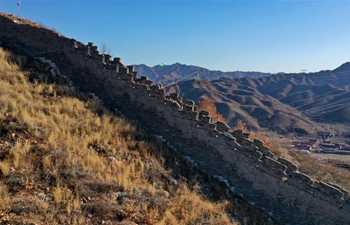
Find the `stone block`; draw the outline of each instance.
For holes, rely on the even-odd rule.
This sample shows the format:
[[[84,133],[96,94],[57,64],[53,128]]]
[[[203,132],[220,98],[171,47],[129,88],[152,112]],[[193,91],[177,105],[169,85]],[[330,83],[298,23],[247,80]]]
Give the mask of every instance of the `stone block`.
[[[218,121],[217,123],[216,121],[216,130],[218,130],[220,132],[227,132],[231,129],[230,128],[225,122]]]
[[[278,163],[279,162],[285,165],[286,165],[289,172],[293,172],[298,171],[298,166],[290,161],[282,157],[279,157],[278,159]]]
[[[293,172],[292,174],[292,178],[297,180],[301,183],[305,183],[311,186],[313,185],[314,181],[308,176],[303,173],[297,172]]]
[[[206,117],[199,118],[200,120],[206,123],[211,123],[212,122],[212,118],[210,116],[206,116]],[[214,126],[215,128],[215,125]]]
[[[254,145],[258,146],[259,148],[263,146],[264,146],[262,141],[257,139],[254,139],[253,143],[254,141]]]
[[[132,65],[126,67],[129,68],[129,72],[131,73],[134,72],[134,66]]]
[[[150,80],[146,80],[145,83],[146,85],[151,86],[152,85],[152,81]]]
[[[195,104],[193,100],[188,99],[185,101],[185,105],[189,106],[193,106],[191,107],[194,108],[192,107],[196,105]]]
[[[205,110],[204,110],[199,113],[201,117],[202,116],[209,116],[209,112]]]
[[[241,145],[245,147],[252,146],[253,146],[253,142],[248,139],[243,137],[241,142],[240,143]],[[233,136],[237,138],[234,134]]]
[[[338,189],[335,188],[330,185],[323,182],[319,182],[318,187],[317,185],[317,189],[319,189],[319,190],[327,195],[332,196],[338,199],[341,199],[343,197],[343,193]]]
[[[282,175],[283,174],[284,174],[287,168],[286,166],[273,159],[269,157],[265,157],[263,160],[265,165],[266,165],[272,169],[270,170],[273,170]]]
[[[186,104],[183,106],[183,110],[187,112],[193,112],[193,106],[187,105]]]

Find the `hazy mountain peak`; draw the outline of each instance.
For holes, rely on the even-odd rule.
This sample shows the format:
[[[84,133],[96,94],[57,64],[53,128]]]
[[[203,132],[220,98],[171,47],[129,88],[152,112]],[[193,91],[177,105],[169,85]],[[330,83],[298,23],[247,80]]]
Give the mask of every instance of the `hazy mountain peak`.
[[[332,71],[334,72],[349,72],[350,74],[350,62],[347,62],[343,64],[337,68]]]

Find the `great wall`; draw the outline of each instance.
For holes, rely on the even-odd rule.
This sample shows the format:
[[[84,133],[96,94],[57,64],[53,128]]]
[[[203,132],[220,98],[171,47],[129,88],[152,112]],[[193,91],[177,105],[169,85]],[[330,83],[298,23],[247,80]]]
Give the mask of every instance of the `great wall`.
[[[194,102],[190,100],[183,101],[176,93],[166,96],[162,85],[154,84],[145,77],[138,78],[132,66],[125,67],[121,62],[120,58],[111,59],[109,55],[100,54],[97,49],[92,43],[84,44],[77,41],[36,25],[27,23],[13,16],[2,14],[0,18],[0,45],[9,45],[21,52],[37,58],[41,57],[55,63],[61,73],[74,83],[76,87],[85,92],[96,93],[107,106],[123,113],[127,118],[136,122],[154,134],[159,135],[175,150],[180,153],[199,168],[224,181],[229,192],[242,196],[248,201],[279,218],[287,224],[350,224],[350,205],[349,192],[334,184],[319,182],[300,172],[295,164],[281,157],[276,157],[260,140],[249,141],[246,134],[239,131],[232,131],[225,123],[219,122],[214,124],[207,112],[198,112]]]

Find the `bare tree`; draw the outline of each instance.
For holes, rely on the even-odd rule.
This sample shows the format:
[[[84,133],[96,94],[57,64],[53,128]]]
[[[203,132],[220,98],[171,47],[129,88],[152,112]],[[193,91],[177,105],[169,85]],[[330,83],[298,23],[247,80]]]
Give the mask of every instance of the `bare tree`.
[[[107,44],[103,43],[102,42],[101,49],[101,53],[107,55],[111,55],[112,50],[111,49]]]

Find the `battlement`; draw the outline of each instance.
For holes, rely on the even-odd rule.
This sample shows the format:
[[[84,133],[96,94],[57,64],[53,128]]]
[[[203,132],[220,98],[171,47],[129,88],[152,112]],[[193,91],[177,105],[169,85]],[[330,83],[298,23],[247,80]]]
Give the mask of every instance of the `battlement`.
[[[131,118],[141,122],[152,132],[159,133],[178,151],[184,155],[188,155],[202,169],[212,175],[219,176],[224,178],[230,191],[240,195],[271,212],[282,219],[292,224],[325,224],[329,223],[345,224],[350,222],[350,207],[349,192],[334,184],[328,184],[314,180],[305,174],[298,172],[298,166],[284,158],[275,156],[260,140],[248,141],[249,134],[238,131],[233,131],[226,123],[220,122],[213,123],[211,116],[205,111],[198,112],[198,108],[192,99],[184,102],[177,92],[166,95],[163,86],[159,84],[154,84],[146,77],[142,76],[138,78],[133,66],[124,66],[118,57],[111,59],[111,55],[101,54],[91,41],[86,45],[76,40],[67,38],[47,30],[43,33],[41,28],[27,24],[14,23],[11,18],[0,16],[0,43],[15,48],[34,57],[44,57],[55,63],[63,74],[73,81],[75,85],[88,92],[95,93],[106,103],[110,104],[113,109],[131,110],[123,113]]]

